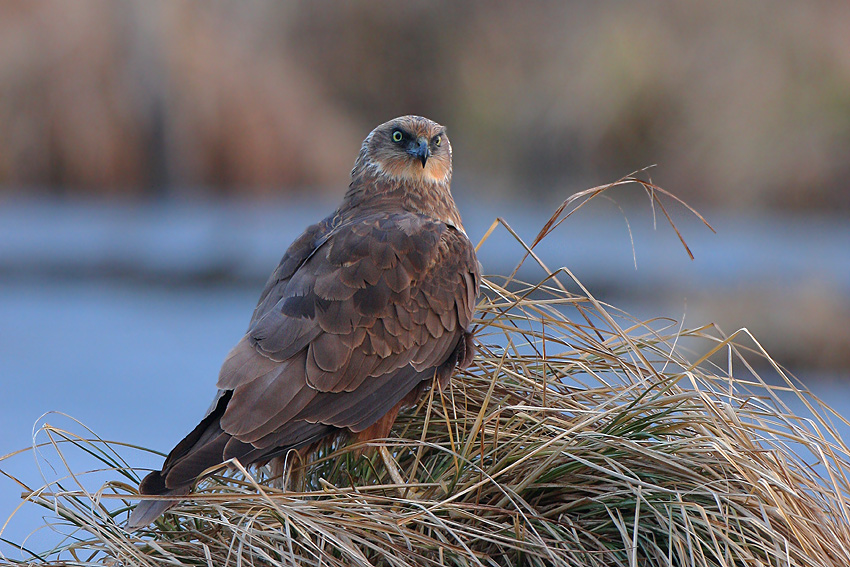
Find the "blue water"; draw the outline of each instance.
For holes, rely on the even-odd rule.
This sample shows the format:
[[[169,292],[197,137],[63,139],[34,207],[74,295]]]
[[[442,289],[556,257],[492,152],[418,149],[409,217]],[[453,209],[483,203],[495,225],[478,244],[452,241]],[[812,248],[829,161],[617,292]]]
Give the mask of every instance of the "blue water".
[[[287,247],[306,225],[319,220],[332,210],[336,203],[292,202],[248,203],[244,202],[150,203],[6,201],[0,209],[0,275],[45,272],[89,275],[104,271],[169,280],[221,275],[263,283]],[[615,204],[599,199],[567,220],[535,249],[552,270],[567,265],[580,279],[628,288],[638,287],[650,294],[657,285],[697,289],[712,287],[735,288],[743,284],[792,285],[805,278],[821,280],[843,294],[843,301],[850,301],[850,222],[846,215],[737,215],[726,212],[703,212],[718,233],[713,233],[682,208],[671,208],[671,214],[696,258],[692,262],[660,211],[654,220],[646,204],[629,206],[626,214]],[[506,203],[468,204],[460,203],[468,236],[477,244],[496,217],[503,217],[525,242],[531,243],[555,206]],[[503,228],[498,228],[478,254],[487,274],[509,273],[523,253],[523,247]]]

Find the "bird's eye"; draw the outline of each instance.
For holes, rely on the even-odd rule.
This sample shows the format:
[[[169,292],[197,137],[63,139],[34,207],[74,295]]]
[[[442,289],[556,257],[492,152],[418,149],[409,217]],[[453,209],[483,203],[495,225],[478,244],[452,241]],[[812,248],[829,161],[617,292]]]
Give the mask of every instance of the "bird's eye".
[[[402,141],[403,137],[402,131],[398,130],[394,130],[392,133],[392,140],[397,143]]]
[[[439,135],[434,138],[433,143],[436,147],[439,147],[441,145],[441,141],[442,137],[443,136]]]

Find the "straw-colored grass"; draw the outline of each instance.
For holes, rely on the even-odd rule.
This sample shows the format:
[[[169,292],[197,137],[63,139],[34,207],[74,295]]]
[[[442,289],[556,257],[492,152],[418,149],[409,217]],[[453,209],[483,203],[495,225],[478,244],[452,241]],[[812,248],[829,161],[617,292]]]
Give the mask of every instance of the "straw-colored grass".
[[[384,445],[393,459],[382,458],[379,451],[357,452],[348,447],[327,447],[308,463],[292,463],[287,493],[275,487],[265,471],[227,470],[200,483],[193,495],[145,531],[129,534],[123,528],[139,476],[113,453],[117,447],[49,427],[43,431],[61,451],[87,450],[115,471],[114,479],[92,495],[77,476],[32,492],[29,499],[53,511],[53,522],[72,535],[61,548],[39,555],[38,561],[78,565],[407,565],[732,566],[850,566],[850,519],[848,515],[848,449],[829,424],[836,416],[804,390],[742,330],[728,337],[710,326],[686,330],[672,320],[637,321],[596,299],[565,269],[532,286],[508,277],[486,277],[476,323],[479,352],[472,367],[456,376],[446,393],[430,392],[416,409],[402,415]],[[605,190],[599,187],[568,200],[541,233],[541,239],[577,206]],[[793,415],[780,399],[802,399],[810,410],[806,416]],[[655,201],[661,190],[644,184]],[[537,261],[529,244],[527,258]]]

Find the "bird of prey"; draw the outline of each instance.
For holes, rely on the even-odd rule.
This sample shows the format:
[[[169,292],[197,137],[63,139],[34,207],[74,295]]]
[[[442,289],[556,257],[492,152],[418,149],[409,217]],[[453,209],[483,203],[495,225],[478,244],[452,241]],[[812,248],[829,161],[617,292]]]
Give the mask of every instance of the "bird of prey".
[[[217,380],[218,393],[205,417],[168,455],[161,470],[149,473],[139,485],[140,494],[184,496],[207,469],[234,458],[244,465],[262,464],[293,450],[307,450],[328,437],[343,434],[362,441],[386,437],[401,407],[412,405],[429,385],[444,388],[456,367],[466,368],[473,356],[472,336],[469,329],[480,282],[479,265],[450,191],[453,152],[444,127],[424,117],[402,116],[378,126],[365,138],[351,173],[351,182],[339,208],[325,219],[307,228],[290,246],[264,288],[245,335],[226,357]],[[146,500],[136,506],[127,527],[146,527],[177,500]]]

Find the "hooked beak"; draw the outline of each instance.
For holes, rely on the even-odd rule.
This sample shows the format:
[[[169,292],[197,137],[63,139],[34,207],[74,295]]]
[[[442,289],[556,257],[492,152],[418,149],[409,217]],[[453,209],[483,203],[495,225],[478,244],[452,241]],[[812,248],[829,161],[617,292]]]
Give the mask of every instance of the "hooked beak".
[[[423,168],[425,167],[427,160],[431,155],[431,154],[428,142],[424,137],[417,138],[417,145],[409,150],[409,153],[414,156],[419,158],[422,164]]]

